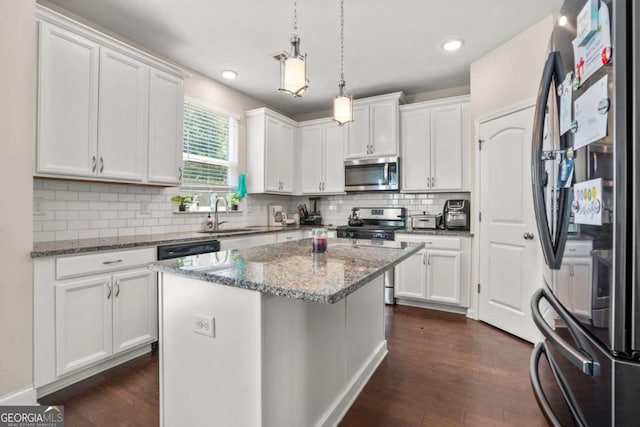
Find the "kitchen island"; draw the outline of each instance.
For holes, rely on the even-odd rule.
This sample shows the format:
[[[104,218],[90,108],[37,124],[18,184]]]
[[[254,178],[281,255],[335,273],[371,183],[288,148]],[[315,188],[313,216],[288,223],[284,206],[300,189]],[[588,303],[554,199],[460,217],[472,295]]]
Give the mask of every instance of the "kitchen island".
[[[160,415],[163,426],[194,425],[282,426],[331,426],[337,424],[387,353],[384,331],[383,273],[421,249],[425,245],[399,242],[356,241],[329,239],[327,253],[312,255],[310,238],[298,241],[262,246],[244,250],[220,252],[156,262],[150,267],[160,272]]]

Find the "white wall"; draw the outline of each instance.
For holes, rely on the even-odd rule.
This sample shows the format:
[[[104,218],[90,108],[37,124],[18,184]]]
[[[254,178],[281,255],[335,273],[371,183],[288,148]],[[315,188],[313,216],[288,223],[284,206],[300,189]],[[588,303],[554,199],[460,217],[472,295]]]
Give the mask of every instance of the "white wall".
[[[2,60],[0,72],[0,124],[2,153],[0,157],[0,181],[5,183],[3,194],[0,199],[0,300],[0,397],[29,386],[32,382],[32,269],[30,254],[32,247],[32,178],[35,130],[35,0],[0,0],[0,56]]]
[[[555,20],[554,16],[550,15],[526,30],[471,64],[470,70],[471,94],[471,109],[474,119],[487,115],[532,98],[536,96],[543,67],[546,59],[549,40]]]
[[[481,118],[535,98],[548,52],[548,45],[555,21],[555,15],[550,15],[471,64],[470,70],[471,92],[471,109],[473,120],[477,123]],[[474,241],[472,268],[472,284],[479,283],[478,251],[479,235]],[[471,198],[472,216],[472,229],[478,231],[477,198],[480,191],[474,191]],[[472,286],[469,315],[478,318],[478,295]],[[472,170],[470,175],[476,179],[477,134],[473,139],[474,144],[471,160]]]

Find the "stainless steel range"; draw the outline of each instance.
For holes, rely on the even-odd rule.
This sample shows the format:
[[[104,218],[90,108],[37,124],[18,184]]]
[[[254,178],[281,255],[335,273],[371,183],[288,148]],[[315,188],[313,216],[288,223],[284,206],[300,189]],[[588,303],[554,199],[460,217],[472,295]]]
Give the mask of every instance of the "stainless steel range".
[[[336,227],[338,238],[388,240],[395,240],[395,231],[405,229],[405,222],[406,212],[405,208],[368,208],[353,208],[349,221],[349,225]],[[384,276],[385,296],[385,304],[395,304],[394,293],[394,272],[393,269],[386,271]]]
[[[356,225],[337,226],[337,238],[373,239],[394,240],[395,236],[395,230],[405,229],[405,208],[356,208],[352,208],[352,214],[349,220],[349,224],[360,224]]]

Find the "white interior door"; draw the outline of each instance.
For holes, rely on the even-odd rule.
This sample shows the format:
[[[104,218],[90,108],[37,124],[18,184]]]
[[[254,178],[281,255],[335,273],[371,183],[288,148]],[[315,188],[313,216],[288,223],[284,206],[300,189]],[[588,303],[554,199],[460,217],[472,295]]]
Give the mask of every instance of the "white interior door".
[[[536,329],[531,317],[530,300],[533,293],[540,286],[537,233],[534,216],[530,170],[530,152],[534,111],[531,107],[480,124],[479,137],[483,142],[480,157],[481,182],[479,199],[482,218],[480,224],[480,273],[481,289],[479,301],[479,319],[531,342],[537,341]],[[524,238],[530,233],[532,238]]]

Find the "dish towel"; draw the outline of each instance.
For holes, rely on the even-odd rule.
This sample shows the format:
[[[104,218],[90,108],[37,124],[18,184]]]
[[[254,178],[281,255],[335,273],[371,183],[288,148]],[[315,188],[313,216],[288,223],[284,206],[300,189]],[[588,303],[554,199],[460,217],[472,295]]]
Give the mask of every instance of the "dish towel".
[[[246,194],[246,175],[243,173],[241,173],[238,178],[238,184],[236,193],[237,193],[240,198],[244,198]]]

